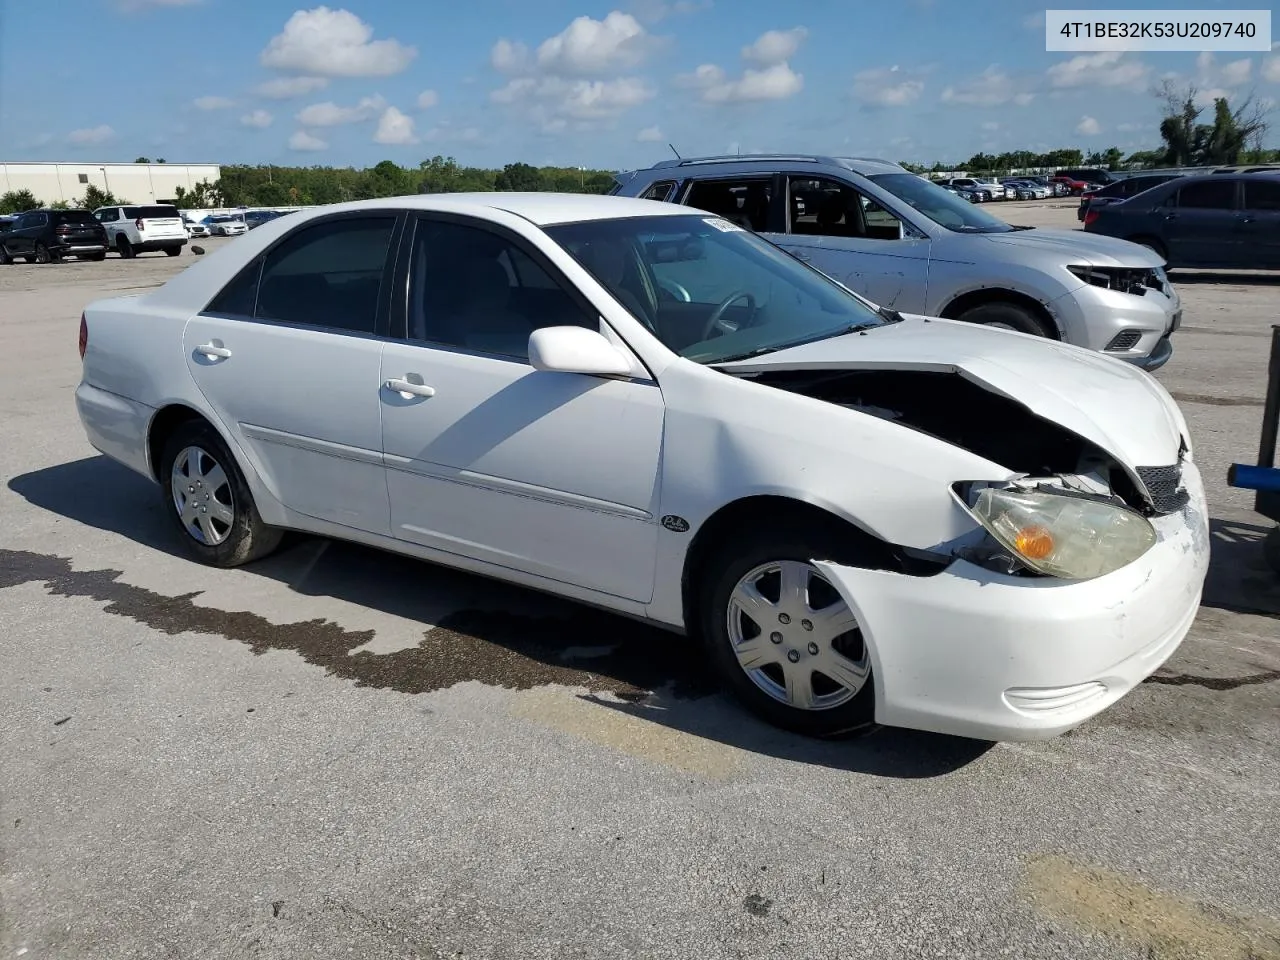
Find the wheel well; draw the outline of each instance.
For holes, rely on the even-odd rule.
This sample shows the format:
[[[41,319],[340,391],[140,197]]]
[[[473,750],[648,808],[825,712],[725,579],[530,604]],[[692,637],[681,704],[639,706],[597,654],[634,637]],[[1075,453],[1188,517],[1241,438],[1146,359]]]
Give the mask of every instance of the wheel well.
[[[1061,333],[1054,318],[1041,302],[1028,295],[1007,289],[991,288],[972,291],[958,296],[944,307],[939,316],[947,319],[959,319],[962,314],[973,308],[991,303],[1007,303],[1021,307],[1029,312],[1043,323],[1054,339],[1061,340]]]
[[[193,420],[208,421],[200,414],[192,408],[177,404],[162,408],[152,419],[148,436],[148,459],[151,471],[157,482],[162,482],[159,473],[159,462],[169,438],[180,425]]]
[[[763,495],[744,498],[721,507],[699,527],[685,556],[682,578],[682,605],[686,632],[693,633],[697,625],[697,602],[704,577],[710,573],[709,565],[719,550],[749,529],[793,530],[802,527],[837,531],[856,550],[860,567],[900,571],[903,567],[902,559],[895,547],[880,540],[854,524],[820,507],[781,496]]]

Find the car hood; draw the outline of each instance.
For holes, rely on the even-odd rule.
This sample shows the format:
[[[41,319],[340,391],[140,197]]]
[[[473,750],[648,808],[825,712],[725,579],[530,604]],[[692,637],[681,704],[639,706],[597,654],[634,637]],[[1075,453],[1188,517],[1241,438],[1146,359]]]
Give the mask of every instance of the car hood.
[[[1136,478],[1136,468],[1177,464],[1186,433],[1185,422],[1170,395],[1154,378],[1130,364],[1088,350],[1027,335],[953,321],[909,315],[902,322],[812,343],[749,359],[716,366],[733,373],[796,370],[892,370],[954,373],[1020,404],[1090,442],[1123,464]]]
[[[1163,260],[1145,247],[1120,239],[1079,231],[1035,228],[1007,233],[982,235],[992,243],[1018,246],[1059,255],[1072,263],[1100,267],[1114,266],[1127,267],[1163,267]]]

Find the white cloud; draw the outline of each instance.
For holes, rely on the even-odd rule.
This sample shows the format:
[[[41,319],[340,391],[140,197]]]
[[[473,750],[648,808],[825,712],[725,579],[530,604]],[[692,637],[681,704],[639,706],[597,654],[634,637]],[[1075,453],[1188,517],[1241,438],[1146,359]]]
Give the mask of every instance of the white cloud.
[[[439,102],[439,94],[434,90],[428,89],[422,91],[417,98],[416,103],[418,110],[425,110],[436,106]]]
[[[490,62],[494,69],[503,73],[518,73],[525,72],[531,64],[529,50],[524,44],[510,41],[502,37],[495,43],[490,54]]]
[[[298,10],[287,21],[281,33],[273,37],[260,56],[260,62],[266,67],[310,75],[354,77],[361,76],[388,76],[402,72],[417,55],[417,50],[394,39],[373,40],[373,28],[349,11],[321,6],[310,10]]]
[[[306,127],[329,127],[366,121],[378,116],[387,106],[381,96],[365,97],[354,106],[344,107],[330,101],[309,105],[296,115],[297,122]]]
[[[1280,56],[1271,56],[1263,59],[1260,73],[1264,80],[1275,83],[1280,83]]]
[[[297,76],[276,78],[259,85],[255,91],[259,96],[275,100],[289,99],[308,94],[326,88],[329,82],[328,78],[312,76]]]
[[[635,138],[637,142],[645,143],[654,142],[662,142],[664,138],[659,126],[649,126],[638,131]]]
[[[586,15],[576,18],[559,34],[544,41],[537,49],[536,62],[539,69],[548,73],[566,75],[600,75],[633,68],[642,63],[652,47],[651,38],[643,26],[632,15],[614,10],[599,22]]]
[[[88,145],[101,144],[114,138],[116,134],[111,126],[103,124],[90,128],[84,128],[71,131],[67,137],[68,142],[75,145]]]
[[[1243,58],[1222,66],[1220,75],[1225,86],[1238,86],[1248,81],[1252,68],[1252,60],[1248,58]]]
[[[1146,86],[1151,69],[1149,65],[1126,55],[1123,51],[1105,51],[1096,53],[1079,55],[1053,65],[1045,72],[1051,86],[1058,89],[1097,87],[1116,87],[1140,90]]]
[[[917,100],[923,92],[925,85],[924,80],[914,72],[894,65],[887,68],[868,69],[855,74],[852,93],[854,98],[866,104],[886,107],[905,106]]]
[[[1083,116],[1075,128],[1076,135],[1085,136],[1095,136],[1101,133],[1101,127],[1098,121],[1094,118],[1090,116]]]
[[[501,104],[532,103],[552,115],[587,121],[611,119],[652,98],[656,93],[647,82],[639,78],[625,77],[612,80],[568,80],[556,77],[541,78],[517,78],[490,94],[491,100]]]
[[[714,64],[701,64],[693,73],[677,77],[677,84],[698,90],[700,98],[707,103],[753,102],[785,99],[795,95],[803,89],[803,76],[792,69],[786,58],[795,53],[806,34],[805,28],[799,27],[789,31],[768,31],[741,51],[742,58],[749,63],[761,64],[768,60],[770,64],[760,69],[745,68],[741,77],[732,80],[723,68]]]
[[[808,34],[806,27],[800,26],[786,31],[772,30],[765,32],[751,44],[743,48],[741,54],[743,60],[755,66],[765,68],[789,61],[796,53]]]
[[[691,75],[682,79],[682,83],[700,89],[700,98],[709,103],[749,102],[786,99],[800,92],[803,87],[803,76],[793,71],[788,63],[781,63],[763,70],[746,69],[741,77],[733,80],[729,79],[722,68],[714,65],[702,65]]]
[[[1025,89],[1026,84],[1004,73],[997,64],[993,64],[975,78],[965,83],[945,87],[941,98],[943,102],[982,106],[994,106],[1010,103],[1020,106],[1028,105],[1034,98],[1034,94]]]
[[[418,142],[414,132],[414,119],[392,106],[387,108],[381,116],[374,135],[374,142],[389,145],[406,145]]]
[[[256,129],[264,129],[270,126],[273,121],[273,115],[264,109],[256,109],[250,113],[240,117],[240,123],[244,126]]]
[[[1249,58],[1242,58],[1219,66],[1212,52],[1203,51],[1196,58],[1196,82],[1198,86],[1228,89],[1240,86],[1248,81],[1252,73],[1253,61]],[[1262,67],[1265,75],[1266,65],[1264,60]]]
[[[320,151],[328,148],[327,142],[303,130],[298,130],[289,138],[288,145],[291,150],[298,151]]]
[[[204,111],[212,111],[226,109],[234,106],[234,101],[226,97],[220,96],[202,96],[192,101],[192,105],[198,109]]]

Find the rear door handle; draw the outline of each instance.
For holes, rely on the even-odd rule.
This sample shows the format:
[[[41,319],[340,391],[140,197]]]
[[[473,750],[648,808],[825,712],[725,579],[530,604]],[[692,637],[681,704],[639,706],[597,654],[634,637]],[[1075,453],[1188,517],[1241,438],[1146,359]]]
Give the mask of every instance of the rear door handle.
[[[394,378],[386,381],[385,386],[388,390],[396,392],[407,399],[415,396],[429,398],[435,395],[434,388],[421,383],[415,383],[406,379]]]
[[[196,347],[197,352],[210,359],[225,359],[231,357],[232,353],[230,349],[211,343]]]

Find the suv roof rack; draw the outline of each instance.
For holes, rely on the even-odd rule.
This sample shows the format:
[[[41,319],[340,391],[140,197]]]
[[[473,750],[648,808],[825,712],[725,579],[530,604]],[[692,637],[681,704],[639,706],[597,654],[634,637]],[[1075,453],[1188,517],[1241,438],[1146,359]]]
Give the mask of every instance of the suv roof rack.
[[[654,168],[666,168],[710,164],[741,162],[810,162],[840,165],[840,161],[834,157],[817,155],[795,154],[743,154],[741,155],[725,155],[694,158],[666,159],[654,164]]]

